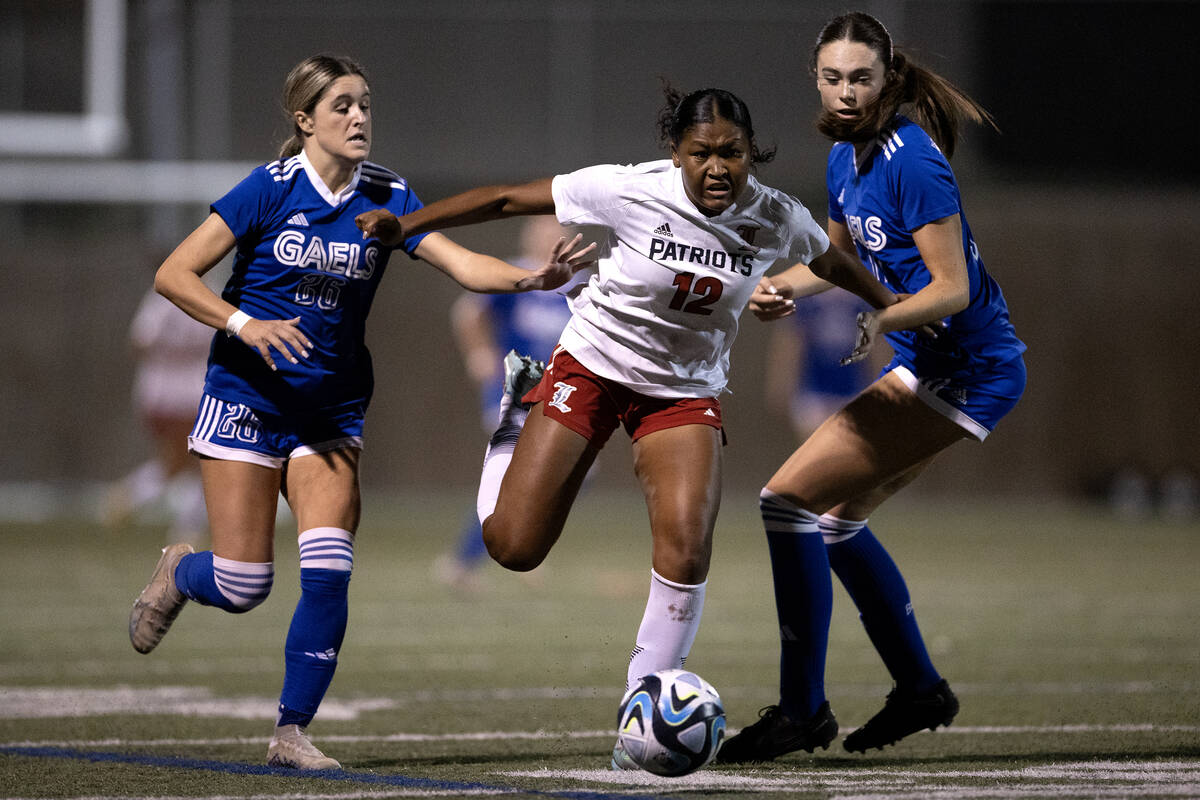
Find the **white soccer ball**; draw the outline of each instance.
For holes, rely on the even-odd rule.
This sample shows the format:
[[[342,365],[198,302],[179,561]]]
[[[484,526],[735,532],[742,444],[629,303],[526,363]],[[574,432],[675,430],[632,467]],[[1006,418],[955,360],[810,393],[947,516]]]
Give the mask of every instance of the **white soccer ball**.
[[[641,768],[657,775],[673,777],[685,775],[701,768],[713,760],[724,738],[726,723],[722,702],[716,690],[698,675],[682,669],[660,671],[643,677],[624,697],[618,714],[618,739],[627,754]]]

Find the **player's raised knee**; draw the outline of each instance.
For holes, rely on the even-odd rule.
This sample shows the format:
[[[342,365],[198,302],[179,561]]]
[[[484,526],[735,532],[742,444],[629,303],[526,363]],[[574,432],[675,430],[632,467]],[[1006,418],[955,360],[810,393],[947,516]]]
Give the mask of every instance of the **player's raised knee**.
[[[488,552],[492,559],[505,568],[513,571],[524,572],[531,571],[540,565],[544,559],[546,554],[545,550],[529,548],[513,542],[511,538],[498,533],[494,526],[485,524],[483,530],[483,539]]]
[[[213,577],[224,603],[220,604],[224,610],[234,613],[244,613],[260,605],[269,595],[273,585],[273,562],[260,563],[242,562],[213,556]]]

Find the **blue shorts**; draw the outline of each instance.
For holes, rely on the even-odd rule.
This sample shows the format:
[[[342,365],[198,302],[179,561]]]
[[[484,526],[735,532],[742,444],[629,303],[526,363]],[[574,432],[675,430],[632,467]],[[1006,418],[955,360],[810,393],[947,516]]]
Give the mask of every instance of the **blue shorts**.
[[[983,441],[1003,416],[1013,409],[1022,395],[1026,382],[1026,369],[1023,359],[1019,357],[971,374],[956,374],[950,378],[921,376],[910,361],[896,357],[884,368],[883,374],[892,372],[926,404],[960,426],[976,439]]]
[[[188,440],[189,452],[216,459],[241,461],[279,469],[291,458],[347,448],[362,449],[365,409],[360,405],[312,414],[291,414],[283,416],[258,412],[243,404],[223,401],[206,393],[202,396],[194,428]]]

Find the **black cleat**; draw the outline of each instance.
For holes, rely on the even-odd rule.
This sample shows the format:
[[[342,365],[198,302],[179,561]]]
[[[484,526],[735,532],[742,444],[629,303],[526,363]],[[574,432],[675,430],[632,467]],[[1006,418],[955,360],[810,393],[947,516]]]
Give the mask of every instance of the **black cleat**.
[[[769,706],[760,710],[760,719],[723,743],[716,757],[717,762],[732,763],[768,761],[786,753],[801,750],[811,753],[818,747],[826,750],[838,734],[838,725],[828,702],[824,702],[811,718],[801,723],[795,722],[785,715],[778,706]]]
[[[959,710],[959,702],[946,681],[942,681],[924,693],[904,692],[898,688],[889,693],[884,708],[864,725],[845,737],[843,746],[847,751],[864,753],[871,748],[881,749],[885,746],[894,744],[906,736],[925,729],[934,730],[939,726],[949,726]]]

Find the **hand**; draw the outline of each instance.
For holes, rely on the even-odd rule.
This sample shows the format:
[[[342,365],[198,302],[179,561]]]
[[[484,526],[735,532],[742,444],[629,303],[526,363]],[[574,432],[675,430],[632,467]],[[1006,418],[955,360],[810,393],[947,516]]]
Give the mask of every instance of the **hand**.
[[[555,244],[545,265],[517,282],[516,287],[517,291],[548,290],[557,288],[568,282],[574,274],[580,270],[593,266],[596,262],[595,258],[590,258],[597,248],[597,244],[593,242],[577,250],[583,238],[582,234],[577,234],[569,243],[565,237],[560,238]]]
[[[748,307],[761,321],[770,321],[787,316],[795,312],[795,302],[792,298],[792,290],[790,286],[776,287],[769,278],[763,276],[751,296]]]
[[[850,355],[841,359],[839,363],[844,366],[861,361],[867,357],[879,335],[879,310],[860,312],[856,317],[856,339],[854,348]]]
[[[397,217],[386,209],[378,208],[355,216],[355,222],[357,226],[363,233],[363,239],[373,238],[390,247],[398,246],[404,239],[402,227]]]
[[[293,364],[299,363],[297,356],[308,358],[312,343],[299,328],[300,317],[287,320],[266,320],[250,319],[242,327],[237,335],[245,344],[257,350],[271,370],[278,370],[270,352],[272,348],[285,357]]]

